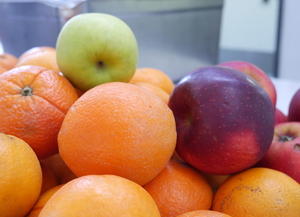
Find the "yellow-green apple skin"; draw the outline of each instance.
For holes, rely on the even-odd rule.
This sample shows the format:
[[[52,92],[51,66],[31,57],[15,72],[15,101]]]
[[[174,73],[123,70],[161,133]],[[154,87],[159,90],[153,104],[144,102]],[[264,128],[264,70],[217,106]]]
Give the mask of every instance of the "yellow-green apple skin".
[[[130,27],[122,20],[112,15],[100,13],[84,13],[75,16],[68,20],[62,28],[58,36],[56,44],[57,60],[59,68],[63,75],[79,90],[86,91],[96,86],[104,83],[117,81],[124,82],[129,82],[135,72],[138,62],[138,46],[136,38]]]

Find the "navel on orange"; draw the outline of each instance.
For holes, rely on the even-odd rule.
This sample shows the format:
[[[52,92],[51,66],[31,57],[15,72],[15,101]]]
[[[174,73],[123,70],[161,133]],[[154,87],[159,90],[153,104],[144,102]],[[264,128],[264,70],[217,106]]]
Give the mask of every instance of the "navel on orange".
[[[22,139],[30,145],[35,152],[39,159],[50,156],[58,152],[57,135],[63,120],[67,112],[71,106],[78,98],[76,91],[69,81],[62,76],[46,68],[37,66],[22,66],[11,69],[0,75],[0,131],[7,134],[13,135]]]

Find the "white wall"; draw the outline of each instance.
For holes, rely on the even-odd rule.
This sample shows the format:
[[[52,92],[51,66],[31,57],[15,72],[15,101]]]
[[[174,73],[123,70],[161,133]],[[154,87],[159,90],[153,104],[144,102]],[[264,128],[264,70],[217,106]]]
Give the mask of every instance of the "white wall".
[[[279,77],[285,79],[297,80],[300,81],[300,66],[299,68],[300,60],[300,12],[299,14],[300,8],[300,0],[288,0],[284,1],[283,10],[283,15],[281,37],[280,55],[279,62]]]
[[[277,24],[279,1],[277,0],[270,0],[266,3],[262,0],[224,0],[224,4],[220,40],[220,49],[238,50],[264,52],[270,53],[275,52],[276,44]]]

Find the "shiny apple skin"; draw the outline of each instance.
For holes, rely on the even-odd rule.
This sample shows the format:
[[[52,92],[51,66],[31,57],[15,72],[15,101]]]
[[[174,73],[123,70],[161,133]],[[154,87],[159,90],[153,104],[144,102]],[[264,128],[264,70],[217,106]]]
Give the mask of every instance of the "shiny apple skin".
[[[265,167],[281,171],[293,178],[300,184],[300,122],[284,122],[286,123],[281,123],[275,126],[274,137],[271,145],[268,151],[264,157],[258,162],[256,166]],[[284,139],[285,137],[291,140]]]
[[[282,111],[277,108],[275,110],[275,125],[279,124],[280,123],[288,122],[288,118],[287,117]]]
[[[177,140],[176,151],[183,160],[199,170],[207,173],[223,175],[232,174],[243,170],[252,166],[262,158],[270,147],[272,141],[274,130],[274,106],[268,95],[264,90],[253,78],[242,72],[231,68],[219,66],[210,66],[197,69],[182,78],[176,86],[170,97],[169,106],[173,112],[175,117],[177,129]]]
[[[287,117],[289,122],[298,121],[296,122],[300,121],[300,87],[294,94],[290,102],[289,107],[288,113]]]
[[[269,76],[260,68],[252,63],[245,61],[236,60],[232,61],[229,61],[218,64],[218,65],[233,68],[241,71],[247,74],[256,80],[264,89],[268,94],[272,101],[274,106],[276,106],[277,96],[277,94],[275,86]]]

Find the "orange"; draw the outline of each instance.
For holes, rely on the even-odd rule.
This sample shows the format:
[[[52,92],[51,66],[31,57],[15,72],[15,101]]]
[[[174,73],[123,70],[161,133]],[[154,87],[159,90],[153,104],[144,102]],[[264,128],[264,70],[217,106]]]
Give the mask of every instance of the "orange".
[[[0,189],[0,217],[17,216],[25,216],[35,204],[40,194],[42,183],[42,173],[39,161],[33,150],[26,142],[19,138],[6,134],[0,133],[0,170],[1,174]]]
[[[300,217],[300,185],[294,179],[279,171],[266,168],[251,168],[230,177],[219,187],[215,194],[212,210],[213,210],[225,213],[235,217],[278,217]]]
[[[64,174],[61,180],[61,183],[64,184],[78,177],[78,176],[75,175],[71,170],[67,170]]]
[[[169,95],[172,92],[175,86],[175,85],[171,78],[164,72],[160,70],[153,68],[137,68],[134,74],[129,83],[142,82],[150,83],[159,87],[166,91]]]
[[[63,120],[67,112],[71,106],[78,98],[75,88],[71,84],[66,78],[46,68],[37,66],[23,66],[14,68],[0,75],[0,131],[9,134],[16,136],[22,139],[30,145],[37,155],[39,159],[47,157],[58,152],[57,135]]]
[[[41,211],[39,217],[61,217],[90,216],[105,217],[109,216],[114,217],[114,216],[131,217],[160,217],[159,211],[156,204],[148,193],[139,185],[127,179],[113,175],[89,175],[87,176],[79,177],[65,184],[50,198]]]
[[[200,171],[199,171],[202,175],[208,182],[213,190],[214,193],[218,188],[226,179],[230,177],[230,175],[223,175],[211,174]]]
[[[4,73],[4,72],[8,71],[7,68],[3,67],[5,66],[0,65],[0,74]]]
[[[26,217],[38,217],[38,216],[40,212],[47,202],[54,194],[59,189],[64,185],[62,184],[53,187],[42,194],[40,196],[35,204],[28,214],[27,213]]]
[[[9,53],[4,53],[0,54],[0,66],[6,69],[7,70],[9,70],[15,67],[16,63],[18,62],[18,58],[15,56]]]
[[[42,178],[43,180],[42,184],[41,193],[42,194],[53,187],[57,185],[58,185],[58,183],[56,177],[54,173],[48,165],[41,161],[40,162],[40,163],[42,171]]]
[[[197,211],[192,211],[176,216],[179,217],[231,217],[231,216],[217,211],[207,210],[195,210]]]
[[[40,46],[38,47],[34,47],[26,51],[19,57],[18,61],[15,66],[16,67],[27,65],[32,65],[41,66],[49,69],[54,71],[54,72],[58,73],[60,72],[56,59],[56,49],[52,47],[46,46]]]
[[[69,168],[78,176],[93,174],[107,174],[118,175],[136,182],[141,185],[145,184],[155,177],[164,167],[171,157],[176,145],[176,132],[175,119],[172,112],[166,104],[159,98],[150,92],[139,86],[127,83],[119,82],[111,82],[96,86],[83,94],[71,107],[64,120],[58,135],[59,152],[62,158]]]
[[[151,92],[160,98],[167,104],[168,104],[170,96],[168,93],[161,88],[153,84],[144,82],[133,82],[132,84],[138,85],[138,86],[142,87]]]
[[[62,159],[59,153],[58,153],[46,158],[40,160],[47,165],[53,171],[55,176],[58,183],[59,184],[60,184],[64,183],[66,178],[65,176],[67,176],[69,177],[72,172]]]
[[[190,211],[202,209],[210,209],[212,204],[213,196],[213,192],[210,186],[203,176],[195,169],[185,163],[171,159],[163,170],[155,178],[145,185],[143,186],[147,191],[153,198],[157,205],[160,211],[162,217],[175,217],[183,213]]]
[[[85,91],[80,90],[76,88],[75,88],[77,93],[80,98],[81,94],[82,96]]]

